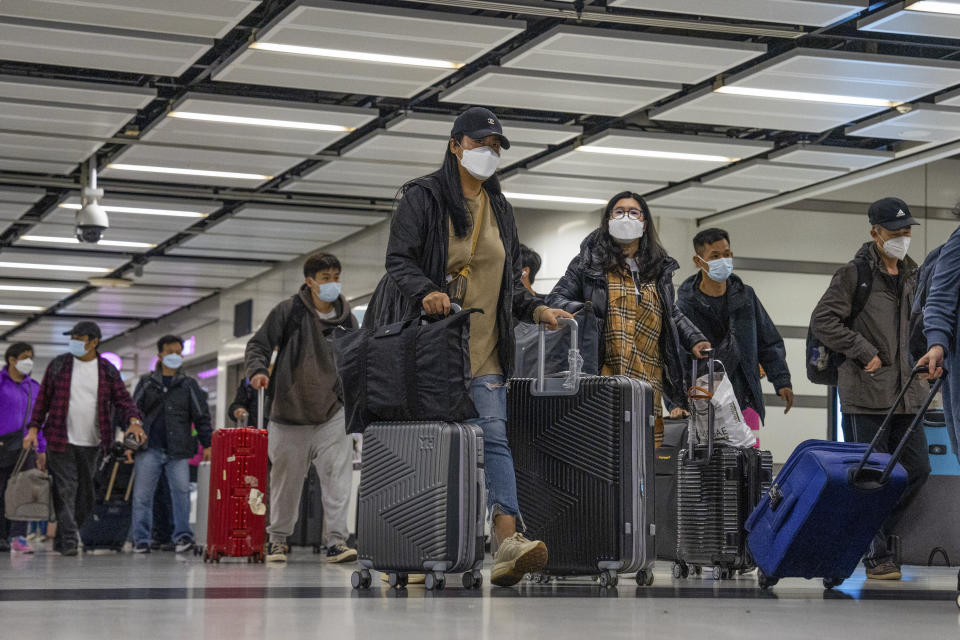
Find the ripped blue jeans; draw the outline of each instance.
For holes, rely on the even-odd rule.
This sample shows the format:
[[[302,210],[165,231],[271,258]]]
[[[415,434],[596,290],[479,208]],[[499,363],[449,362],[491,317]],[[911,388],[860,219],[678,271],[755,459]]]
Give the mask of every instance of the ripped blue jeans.
[[[519,509],[513,460],[506,433],[507,401],[505,380],[502,375],[487,375],[474,378],[471,382],[470,393],[480,418],[469,421],[482,429],[484,440],[484,460],[488,510],[491,518],[495,518],[498,513],[516,517],[518,530],[522,530],[522,520]]]

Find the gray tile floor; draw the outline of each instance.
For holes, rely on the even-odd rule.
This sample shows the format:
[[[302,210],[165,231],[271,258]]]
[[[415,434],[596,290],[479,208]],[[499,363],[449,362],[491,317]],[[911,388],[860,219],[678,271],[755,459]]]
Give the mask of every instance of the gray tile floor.
[[[728,639],[759,638],[820,640],[825,638],[918,640],[960,638],[960,611],[955,603],[956,570],[908,568],[904,582],[866,584],[861,571],[835,592],[825,592],[818,581],[784,580],[770,592],[760,592],[752,575],[721,583],[708,579],[673,580],[667,563],[659,563],[654,587],[640,588],[624,576],[617,590],[603,590],[588,580],[571,580],[549,585],[524,584],[511,590],[485,587],[478,593],[451,586],[436,594],[416,585],[398,593],[377,581],[369,592],[354,592],[348,585],[353,566],[330,566],[306,550],[295,550],[287,567],[252,565],[235,561],[207,566],[194,556],[110,554],[65,558],[48,552],[0,557],[0,638],[140,639],[197,638],[240,640],[258,638],[384,638],[388,640],[447,638],[538,638],[603,640],[610,638]]]

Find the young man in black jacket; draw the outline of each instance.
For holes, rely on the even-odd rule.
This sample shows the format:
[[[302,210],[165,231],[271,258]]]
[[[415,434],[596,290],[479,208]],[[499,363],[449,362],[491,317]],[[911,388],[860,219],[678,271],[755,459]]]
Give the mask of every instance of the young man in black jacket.
[[[695,254],[693,260],[699,271],[684,282],[678,290],[677,305],[686,317],[693,322],[715,347],[717,357],[723,364],[745,418],[751,428],[758,429],[765,416],[765,405],[761,387],[761,366],[786,406],[785,413],[791,409],[794,399],[783,339],[752,288],[733,273],[733,256],[728,232],[714,228],[699,232],[693,239]]]
[[[212,430],[211,419],[205,394],[196,380],[181,373],[183,340],[178,336],[166,335],[157,342],[159,360],[156,370],[142,377],[134,393],[134,400],[142,414],[147,440],[146,449],[136,455],[132,521],[135,553],[149,553],[153,526],[154,498],[161,472],[167,477],[173,509],[175,550],[179,553],[190,550],[195,542],[189,523],[190,502],[189,489],[189,461],[197,452],[197,438],[193,434],[194,426],[204,450],[203,459],[209,461]]]

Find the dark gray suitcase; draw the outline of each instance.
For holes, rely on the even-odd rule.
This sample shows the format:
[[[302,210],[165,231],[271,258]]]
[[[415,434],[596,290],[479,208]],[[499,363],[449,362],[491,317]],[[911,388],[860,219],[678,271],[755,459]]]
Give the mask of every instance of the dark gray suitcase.
[[[537,582],[548,576],[595,575],[603,586],[616,586],[619,573],[635,573],[638,585],[652,585],[655,556],[653,440],[653,391],[649,384],[622,376],[609,377],[572,375],[565,379],[544,377],[542,356],[537,379],[511,379],[508,394],[508,435],[516,469],[518,498],[529,538],[542,540],[549,548],[549,560],[542,574],[531,577]],[[571,330],[572,344],[577,344],[576,323],[565,321]],[[541,327],[541,352],[545,333]]]
[[[687,421],[664,419],[664,436],[662,445],[655,450],[655,492],[656,554],[657,559],[676,561],[677,557],[677,480],[678,458],[681,450],[685,448],[687,441]]]
[[[405,587],[409,573],[426,573],[426,589],[444,589],[446,573],[463,573],[464,588],[479,588],[482,582],[481,569],[484,551],[484,524],[486,504],[482,430],[477,425],[462,423],[423,422],[419,423],[373,423],[365,430],[359,494],[358,525],[358,562],[362,568],[351,576],[353,588],[368,588],[372,581],[370,569],[387,573],[391,586]]]
[[[310,547],[314,553],[320,553],[323,543],[323,505],[319,478],[315,468],[311,463],[303,486],[299,508],[299,516],[292,533],[288,540],[290,546]]]

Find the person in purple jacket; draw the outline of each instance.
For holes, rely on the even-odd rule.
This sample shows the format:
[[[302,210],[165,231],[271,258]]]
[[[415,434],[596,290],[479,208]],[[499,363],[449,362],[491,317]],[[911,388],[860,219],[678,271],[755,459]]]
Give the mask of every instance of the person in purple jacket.
[[[22,448],[22,442],[40,386],[30,375],[34,366],[32,346],[23,342],[12,344],[5,352],[5,367],[0,371],[0,551],[15,551],[23,553],[33,553],[32,547],[26,542],[26,522],[12,522],[5,519],[4,493],[9,479],[13,472]],[[46,466],[46,441],[39,437],[35,465],[43,471]],[[28,459],[28,464],[33,464],[33,459]]]

